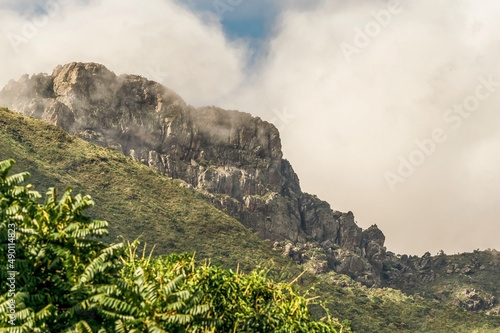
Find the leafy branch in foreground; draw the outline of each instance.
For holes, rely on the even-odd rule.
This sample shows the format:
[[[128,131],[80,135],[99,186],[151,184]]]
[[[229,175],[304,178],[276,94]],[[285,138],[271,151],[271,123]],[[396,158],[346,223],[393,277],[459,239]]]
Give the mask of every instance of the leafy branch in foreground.
[[[2,283],[0,287],[0,327],[7,327],[7,332],[58,332],[77,327],[95,327],[99,325],[95,311],[96,304],[90,304],[89,297],[94,294],[96,286],[111,282],[118,271],[118,257],[124,248],[122,244],[108,246],[95,239],[107,234],[107,222],[89,219],[83,212],[94,204],[90,196],[72,195],[69,189],[58,199],[55,188],[50,188],[43,203],[36,201],[41,196],[29,186],[20,186],[29,177],[28,172],[9,176],[14,160],[0,161],[0,261],[2,265]],[[12,250],[12,244],[15,244],[15,254],[11,262],[9,271],[16,271],[15,280],[15,294],[9,293],[12,289],[5,281],[6,273],[4,261]],[[7,314],[7,305],[15,301],[15,320],[3,314]],[[8,239],[8,230],[15,231],[15,239]],[[84,284],[83,277],[92,275],[92,280]],[[96,266],[95,261],[101,261]]]
[[[308,309],[308,300],[297,294],[291,283],[276,283],[267,279],[265,270],[256,270],[246,275],[205,264],[197,265],[192,255],[185,254],[154,258],[150,255],[137,256],[138,242],[107,245],[97,239],[107,233],[107,222],[88,218],[83,212],[94,204],[90,196],[72,195],[69,189],[59,197],[53,188],[48,191],[43,203],[38,202],[40,195],[28,186],[21,185],[28,177],[27,172],[9,176],[14,160],[0,161],[0,259],[2,279],[0,286],[0,332],[326,332],[347,331],[336,320],[314,321]],[[3,269],[9,264],[15,269],[15,293],[7,280],[7,271]],[[15,243],[15,255],[10,263],[7,259],[12,247],[8,242]],[[9,314],[9,305],[15,302],[15,320]],[[8,229],[15,229],[15,239],[9,234]]]

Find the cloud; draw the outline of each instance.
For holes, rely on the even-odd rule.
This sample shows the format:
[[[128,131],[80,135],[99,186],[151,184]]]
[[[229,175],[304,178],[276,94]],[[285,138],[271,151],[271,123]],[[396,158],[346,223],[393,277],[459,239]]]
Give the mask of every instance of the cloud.
[[[215,16],[205,13],[201,18],[172,1],[155,0],[144,2],[129,0],[119,0],[93,1],[89,4],[65,0],[52,0],[50,9],[46,2],[42,7],[42,13],[36,17],[31,19],[6,10],[0,11],[0,18],[2,22],[2,33],[0,37],[0,54],[4,69],[0,75],[0,81],[2,85],[12,78],[17,78],[24,73],[50,72],[56,65],[73,61],[90,61],[102,63],[118,74],[127,73],[139,74],[160,81],[178,92],[189,102],[195,105],[215,103],[220,97],[226,95],[243,80],[242,69],[246,63],[246,47],[243,43],[227,41],[219,21]]]
[[[0,85],[25,73],[49,72],[58,64],[74,61],[91,61],[103,63],[118,74],[127,73],[140,74],[164,83],[193,105],[215,105],[249,112],[274,122],[281,130],[285,157],[291,161],[301,180],[304,189],[330,202],[333,209],[352,210],[363,228],[375,223],[385,232],[389,250],[402,253],[445,252],[469,251],[476,248],[500,247],[498,240],[500,208],[496,202],[500,187],[498,137],[500,87],[486,99],[482,99],[476,109],[456,129],[442,117],[457,104],[465,104],[475,94],[481,78],[500,81],[498,41],[500,4],[492,1],[481,2],[444,0],[437,2],[429,0],[400,2],[376,0],[355,2],[318,0],[309,2],[281,1],[281,12],[258,60],[249,68],[252,50],[241,40],[229,40],[224,33],[219,17],[212,12],[190,12],[188,7],[172,0],[152,0],[147,2],[110,0],[84,2],[57,0],[60,6],[42,26],[43,21],[26,43],[19,44],[19,52],[15,52],[6,34],[23,35],[23,29],[32,20],[3,5],[1,10],[0,59],[2,66]],[[417,143],[430,138],[435,128],[441,128],[446,137],[414,172],[391,190],[384,176],[387,171],[397,174],[401,158],[408,159],[419,147]]]
[[[500,187],[498,136],[500,85],[456,130],[443,117],[448,109],[474,95],[481,78],[486,79],[491,75],[495,82],[500,82],[500,67],[498,63],[498,37],[500,5],[492,1],[486,3],[443,1],[438,3],[429,1],[392,2],[382,1],[348,2],[331,2],[324,0],[309,8],[290,7],[282,14],[277,35],[270,43],[269,56],[263,59],[252,85],[226,101],[226,105],[255,113],[278,122],[272,110],[284,108],[296,118],[281,128],[285,156],[291,160],[305,190],[317,194],[331,203],[334,209],[352,210],[363,228],[375,222],[386,233],[389,250],[416,253],[443,250],[453,252],[500,246],[497,239],[499,209],[495,203]],[[392,192],[384,176],[387,171],[397,173],[401,156],[407,159],[419,146],[415,143],[430,138],[436,128],[442,129],[446,138],[422,164]],[[343,42],[357,49],[353,54],[342,52]],[[391,4],[397,9],[389,17],[379,13],[390,13]]]

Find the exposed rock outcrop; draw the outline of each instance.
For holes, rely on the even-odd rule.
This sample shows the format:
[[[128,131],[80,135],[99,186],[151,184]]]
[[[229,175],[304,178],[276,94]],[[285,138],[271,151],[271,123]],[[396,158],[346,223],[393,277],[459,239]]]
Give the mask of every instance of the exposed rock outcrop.
[[[303,253],[306,248],[314,248],[321,252],[322,261],[316,263],[317,272],[333,269],[348,274],[370,286],[379,282],[385,256],[384,235],[375,225],[364,231],[356,225],[352,212],[344,213],[333,211],[328,203],[301,191],[299,180],[289,162],[283,159],[279,134],[275,126],[249,114],[212,107],[195,108],[186,104],[176,93],[159,84],[135,75],[116,75],[102,65],[91,63],[71,63],[56,68],[51,75],[41,74],[31,76],[25,75],[17,81],[12,81],[0,92],[0,104],[26,115],[49,121],[78,136],[99,145],[115,149],[170,177],[181,179],[209,197],[213,203],[265,238],[292,244],[296,249],[287,253],[298,260],[311,257]]]
[[[455,304],[466,309],[470,311],[474,311],[487,310],[491,309],[498,304],[498,300],[494,296],[490,295],[486,295],[477,291],[474,289],[465,289],[457,295],[457,296],[454,300]]]
[[[440,302],[454,304],[470,311],[484,311],[490,314],[498,314],[500,307],[499,303],[500,291],[498,284],[498,273],[500,269],[500,256],[498,251],[489,249],[485,251],[475,251],[471,253],[465,253],[454,255],[446,255],[442,251],[434,256],[427,252],[422,257],[416,256],[398,255],[387,251],[382,270],[382,284],[394,288],[399,289],[408,294],[430,298]]]

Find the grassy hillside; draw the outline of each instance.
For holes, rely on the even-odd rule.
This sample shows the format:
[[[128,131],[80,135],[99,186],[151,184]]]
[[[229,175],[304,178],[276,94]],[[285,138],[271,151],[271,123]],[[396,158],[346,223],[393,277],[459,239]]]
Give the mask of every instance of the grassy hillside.
[[[359,284],[346,276],[332,273],[328,273],[317,277],[316,288],[321,294],[327,303],[332,315],[339,318],[351,318],[353,330],[357,332],[406,332],[410,333],[421,332],[449,333],[453,332],[500,333],[500,316],[489,316],[482,313],[474,313],[458,307],[452,304],[418,297],[409,296],[398,290],[387,288],[368,288]]]
[[[424,284],[417,284],[413,286],[401,284],[395,286],[410,294],[418,294],[424,296],[430,296],[440,301],[457,304],[465,308],[475,311],[479,309],[486,309],[485,312],[500,313],[500,287],[499,283],[500,261],[500,252],[493,250],[479,251],[477,250],[472,253],[464,253],[456,255],[439,255],[431,258],[432,265],[430,269],[435,277]]]
[[[111,241],[119,235],[126,235],[130,240],[142,234],[141,241],[156,245],[155,254],[167,254],[173,252],[196,252],[197,258],[211,258],[212,262],[234,268],[239,264],[246,269],[270,259],[276,263],[277,271],[284,267],[281,277],[289,281],[303,269],[277,254],[268,243],[260,239],[237,221],[207,203],[203,196],[184,188],[181,183],[160,175],[149,168],[115,151],[99,147],[69,135],[59,128],[38,120],[27,118],[0,107],[0,160],[14,158],[17,162],[14,172],[29,171],[32,175],[29,182],[35,184],[38,191],[43,192],[49,187],[54,185],[61,190],[71,187],[74,191],[89,194],[94,198],[96,205],[91,212],[93,216],[110,222]],[[297,282],[305,289],[315,286],[311,294],[320,296],[335,317],[352,319],[352,328],[361,333],[378,332],[500,332],[500,317],[472,313],[451,305],[446,305],[426,299],[409,297],[399,291],[390,289],[369,289],[344,276],[331,272],[323,275],[306,274]],[[314,312],[319,316],[325,315],[320,307],[315,307]]]

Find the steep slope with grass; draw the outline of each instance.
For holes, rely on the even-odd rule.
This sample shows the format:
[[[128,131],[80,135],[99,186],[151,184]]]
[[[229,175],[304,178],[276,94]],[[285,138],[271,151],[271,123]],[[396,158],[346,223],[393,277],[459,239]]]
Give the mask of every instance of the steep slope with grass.
[[[198,258],[214,258],[215,262],[236,268],[237,264],[254,265],[271,258],[285,265],[287,261],[274,253],[271,247],[237,221],[218,210],[208,203],[198,194],[185,188],[182,181],[168,179],[149,168],[113,150],[100,147],[70,135],[58,127],[2,109],[0,113],[0,159],[14,158],[17,162],[15,169],[19,171],[28,171],[32,174],[31,180],[39,192],[44,193],[47,188],[54,185],[61,191],[69,187],[78,192],[88,193],[100,204],[91,211],[92,215],[113,222],[110,227],[110,236],[126,235],[130,240],[140,236],[143,243],[156,244],[156,254],[166,254],[172,252],[196,252]]]

